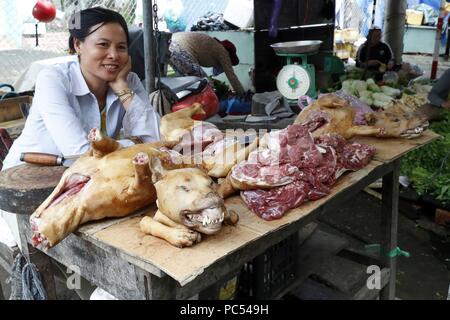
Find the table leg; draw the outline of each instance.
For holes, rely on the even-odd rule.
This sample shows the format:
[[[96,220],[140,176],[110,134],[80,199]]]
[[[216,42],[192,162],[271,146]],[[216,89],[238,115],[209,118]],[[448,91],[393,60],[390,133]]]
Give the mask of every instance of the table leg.
[[[1,283],[0,284],[0,300],[5,300],[4,297],[4,296]]]
[[[138,281],[138,287],[143,294],[141,295],[144,299],[149,300],[162,300],[176,299],[176,282],[172,278],[168,276],[158,277],[137,267],[135,267],[136,280]]]
[[[382,231],[384,234],[381,245],[382,262],[384,267],[390,268],[389,283],[380,291],[380,299],[395,299],[396,279],[396,256],[392,257],[388,257],[388,253],[397,247],[398,217],[399,182],[398,184],[400,166],[400,159],[393,161],[393,171],[383,176],[382,199],[382,212],[381,221]]]
[[[28,221],[29,217],[28,215],[18,214],[17,216],[22,250],[22,254],[29,258],[30,262],[35,264],[37,269],[41,276],[43,285],[47,292],[47,296],[49,300],[57,300],[56,290],[53,267],[51,262],[51,258],[44,253],[30,245],[28,241],[29,237],[32,237],[26,231],[27,229],[23,227]]]

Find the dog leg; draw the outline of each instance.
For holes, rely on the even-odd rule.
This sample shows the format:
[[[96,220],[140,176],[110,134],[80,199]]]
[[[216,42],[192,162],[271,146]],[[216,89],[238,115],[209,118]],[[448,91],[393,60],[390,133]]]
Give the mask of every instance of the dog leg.
[[[199,233],[189,229],[185,229],[170,227],[163,224],[155,220],[150,217],[146,216],[141,220],[140,224],[140,228],[144,233],[149,234],[167,241],[173,245],[180,248],[192,246],[194,244],[199,241],[200,237],[201,237]]]

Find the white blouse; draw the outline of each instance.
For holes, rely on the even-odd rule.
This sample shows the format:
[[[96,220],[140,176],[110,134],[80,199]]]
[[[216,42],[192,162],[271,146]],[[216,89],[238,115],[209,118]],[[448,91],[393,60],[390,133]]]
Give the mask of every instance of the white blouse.
[[[70,61],[65,63],[54,65],[42,70],[37,77],[35,94],[30,112],[21,135],[14,142],[3,164],[3,170],[21,164],[20,157],[21,152],[42,152],[66,156],[82,154],[88,150],[90,145],[87,136],[90,130],[95,127],[100,128],[101,122],[99,106],[95,97],[90,91],[82,75],[78,61]],[[118,98],[110,88],[107,94],[106,105],[106,119],[108,136],[118,139],[121,128],[125,137],[139,136],[144,142],[159,141],[160,137],[159,129],[160,117],[151,105],[148,96],[138,77],[135,73],[130,72],[127,79],[129,88],[133,90],[135,94],[126,111]],[[124,146],[129,146],[134,143],[130,140],[117,140]]]

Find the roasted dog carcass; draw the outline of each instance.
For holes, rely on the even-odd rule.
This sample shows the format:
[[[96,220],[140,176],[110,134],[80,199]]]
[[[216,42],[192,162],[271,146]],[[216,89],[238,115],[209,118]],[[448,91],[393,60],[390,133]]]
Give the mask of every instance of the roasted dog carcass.
[[[122,148],[118,142],[110,138],[103,136],[99,130],[93,128],[89,135],[92,147],[91,151],[80,157],[70,168],[65,171],[59,183],[50,195],[36,210],[30,217],[30,221],[33,234],[32,241],[34,246],[39,246],[45,249],[52,247],[78,228],[83,223],[108,217],[123,217],[154,202],[156,198],[156,191],[151,180],[151,174],[149,166],[149,157],[157,155],[164,157],[156,148],[161,146],[161,142],[135,145],[127,148]],[[166,163],[171,163],[169,158]]]
[[[206,170],[209,176],[217,178],[226,177],[228,173],[234,165],[246,159],[251,151],[255,150],[257,146],[257,138],[250,145],[244,144],[245,136],[237,137],[233,134],[225,135],[213,124],[203,121],[196,121],[191,118],[193,115],[204,112],[200,104],[196,103],[190,107],[165,115],[161,120],[161,133],[164,138],[164,144],[171,146],[173,151],[182,153],[184,161],[191,162],[199,165]]]
[[[223,138],[223,134],[213,125],[209,123],[192,119],[192,116],[196,114],[203,114],[205,113],[201,104],[195,102],[191,107],[185,108],[172,113],[170,113],[162,117],[160,127],[160,132],[163,138],[165,145],[172,147],[178,151],[179,151],[186,147],[190,148],[198,145],[201,152],[206,145],[212,142]]]
[[[312,133],[314,137],[318,137],[328,133],[336,133],[347,139],[357,135],[364,136],[373,136],[385,138],[392,137],[413,138],[419,136],[428,126],[428,122],[421,115],[412,113],[406,113],[402,110],[398,109],[391,109],[387,111],[381,111],[365,114],[368,125],[354,125],[355,110],[349,106],[346,100],[332,94],[328,94],[323,96],[303,110],[297,117],[294,123],[306,125]]]
[[[158,209],[153,218],[147,216],[142,219],[140,223],[141,230],[145,233],[164,239],[173,245],[179,247],[191,246],[201,240],[201,233],[210,235],[219,232],[223,222],[233,225],[237,223],[238,217],[236,213],[226,210],[223,199],[216,193],[216,185],[203,170],[196,168],[186,168],[171,170],[164,169],[159,158],[153,158],[151,164],[154,184],[157,194],[157,203]]]

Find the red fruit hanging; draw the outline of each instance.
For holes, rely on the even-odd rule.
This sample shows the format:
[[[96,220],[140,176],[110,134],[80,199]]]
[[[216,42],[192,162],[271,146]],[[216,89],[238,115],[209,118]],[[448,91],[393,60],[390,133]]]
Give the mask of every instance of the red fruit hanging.
[[[56,14],[56,8],[54,4],[49,0],[39,0],[35,5],[32,10],[32,14],[38,21],[46,23],[50,22],[55,18]]]

